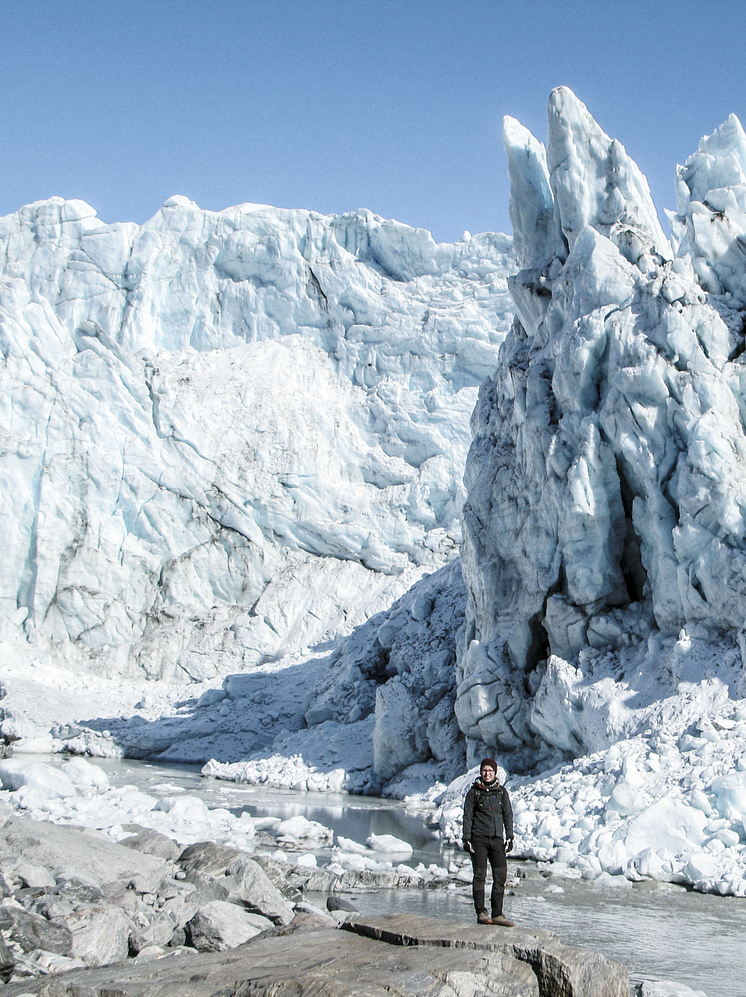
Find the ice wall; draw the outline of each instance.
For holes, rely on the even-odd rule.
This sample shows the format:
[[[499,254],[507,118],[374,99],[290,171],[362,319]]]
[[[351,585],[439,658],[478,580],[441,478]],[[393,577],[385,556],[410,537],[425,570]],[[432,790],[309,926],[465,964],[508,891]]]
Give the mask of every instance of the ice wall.
[[[644,177],[619,143],[605,135],[579,100],[565,87],[549,97],[547,150],[516,121],[506,119],[504,137],[511,178],[511,211],[520,270],[509,282],[517,315],[492,377],[483,385],[473,418],[474,439],[467,462],[463,565],[469,598],[460,658],[456,712],[476,754],[484,744],[507,753],[509,768],[533,763],[548,746],[573,754],[597,750],[646,722],[639,673],[659,670],[656,689],[646,687],[649,703],[678,691],[680,676],[663,667],[681,631],[727,635],[734,648],[743,637],[746,601],[746,466],[744,337],[746,141],[733,117],[679,170],[675,252],[662,232]]]
[[[505,236],[467,236],[455,245],[436,245],[429,234],[364,212],[335,217],[247,204],[214,214],[176,196],[144,225],[103,223],[87,203],[51,198],[0,220],[0,505],[6,538],[0,580],[0,628],[7,639],[21,637],[35,650],[113,673],[199,680],[249,666],[342,631],[392,603],[424,570],[437,568],[457,554],[470,414],[480,381],[492,368],[509,323],[510,240]]]

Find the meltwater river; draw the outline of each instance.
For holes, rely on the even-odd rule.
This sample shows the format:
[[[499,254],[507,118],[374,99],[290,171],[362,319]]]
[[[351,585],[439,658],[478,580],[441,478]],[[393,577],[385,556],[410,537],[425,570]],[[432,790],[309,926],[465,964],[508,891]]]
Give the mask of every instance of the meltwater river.
[[[519,868],[525,874],[506,901],[506,913],[520,926],[552,930],[565,943],[594,949],[629,966],[632,981],[670,979],[713,997],[744,997],[746,993],[746,899],[699,894],[674,885],[645,883],[626,888],[597,887],[584,881],[560,879],[526,861],[509,862],[509,873]],[[302,815],[362,844],[370,834],[391,834],[410,842],[415,850],[411,863],[448,865],[453,853],[427,828],[422,813],[408,811],[403,803],[341,794],[301,793],[242,785],[201,777],[197,766],[166,765],[130,760],[92,759],[106,771],[114,787],[133,784],[143,791],[161,795],[150,788],[166,782],[202,799],[206,804],[258,816],[288,817]],[[474,917],[469,886],[456,888],[436,887],[425,889],[386,890],[358,895],[357,905],[363,913],[409,912],[434,917],[470,920]],[[47,760],[55,765],[65,761],[58,756]]]

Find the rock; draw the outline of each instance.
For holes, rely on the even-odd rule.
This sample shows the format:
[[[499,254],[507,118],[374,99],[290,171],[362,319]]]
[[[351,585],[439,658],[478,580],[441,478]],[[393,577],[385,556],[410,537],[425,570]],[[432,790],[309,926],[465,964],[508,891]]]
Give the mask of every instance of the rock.
[[[150,923],[144,927],[133,930],[129,937],[129,951],[137,956],[146,948],[155,946],[160,947],[170,945],[177,924],[167,915],[156,915]]]
[[[187,879],[207,892],[218,887],[226,890],[225,896],[216,899],[239,902],[254,912],[268,917],[277,922],[287,924],[293,919],[294,914],[292,906],[280,893],[257,862],[247,857],[244,852],[210,842],[202,842],[189,846],[180,857],[178,863],[187,875]]]
[[[214,901],[201,908],[187,924],[187,935],[193,947],[202,952],[216,952],[234,948],[263,931],[273,927],[273,922],[260,915],[250,913],[235,904],[219,901]]]
[[[303,927],[305,928],[314,927],[327,928],[336,924],[335,920],[331,917],[322,913],[301,910],[296,914],[291,923],[290,927],[295,928]]]
[[[19,878],[23,886],[29,888],[38,888],[53,887],[56,885],[56,881],[49,871],[43,867],[26,862],[21,862],[15,867],[14,871],[15,875]]]
[[[12,976],[15,960],[12,954],[6,944],[2,934],[0,934],[0,979],[3,983],[7,983]]]
[[[15,906],[2,906],[0,910],[0,926],[6,939],[17,943],[25,954],[40,949],[67,956],[72,953],[72,934],[65,925],[49,921],[44,917]]]
[[[145,888],[142,892],[157,892],[158,887],[167,875],[166,863],[156,856],[135,852],[112,841],[96,831],[32,820],[24,817],[11,817],[7,822],[0,843],[0,861],[7,865],[9,859],[47,868],[60,878],[68,879],[77,878],[80,882],[99,887],[115,881],[129,882],[135,875]]]
[[[359,913],[359,909],[350,901],[334,896],[327,897],[326,906],[328,911],[343,911]]]
[[[550,932],[500,931],[452,922],[396,915],[356,922],[349,930],[310,928],[281,929],[226,952],[210,952],[160,959],[139,965],[114,966],[73,972],[60,979],[27,981],[3,992],[6,997],[20,997],[21,993],[53,997],[104,997],[116,992],[117,997],[145,997],[175,995],[179,997],[235,997],[238,993],[261,997],[282,994],[304,997],[389,997],[394,993],[402,997],[449,997],[481,994],[510,997],[629,997],[629,979],[625,967],[589,953],[564,946]],[[537,973],[521,952],[553,951],[558,965],[567,970],[566,974]],[[598,974],[579,983],[578,966],[593,966]]]
[[[86,968],[86,963],[81,959],[69,957],[50,952],[46,952],[42,950],[36,950],[30,954],[31,958],[43,969],[52,974],[67,972],[74,969],[79,969]]]
[[[170,861],[175,861],[183,850],[177,843],[170,838],[154,830],[145,828],[139,829],[131,837],[120,839],[119,844],[126,847]]]
[[[563,945],[551,932],[511,930],[509,934],[491,932],[474,937],[474,929],[449,922],[395,914],[380,917],[351,919],[343,923],[342,929],[392,944],[445,947],[467,945],[477,948],[505,952],[530,965],[536,977],[541,997],[553,997],[560,994],[567,997],[629,997],[629,975],[626,967],[595,952]]]
[[[132,927],[131,921],[121,909],[112,905],[102,905],[82,907],[66,916],[62,921],[72,935],[72,955],[81,959],[91,966],[100,966],[125,959],[129,951],[129,938]]]

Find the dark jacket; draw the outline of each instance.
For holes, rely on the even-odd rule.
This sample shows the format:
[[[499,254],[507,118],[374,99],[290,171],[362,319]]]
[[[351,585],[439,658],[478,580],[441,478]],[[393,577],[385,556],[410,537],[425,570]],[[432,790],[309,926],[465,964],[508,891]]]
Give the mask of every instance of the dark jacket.
[[[479,838],[503,837],[503,828],[505,833],[505,838],[513,838],[513,815],[512,808],[507,790],[496,782],[488,787],[478,779],[469,790],[465,799],[463,825],[463,838],[464,842]]]

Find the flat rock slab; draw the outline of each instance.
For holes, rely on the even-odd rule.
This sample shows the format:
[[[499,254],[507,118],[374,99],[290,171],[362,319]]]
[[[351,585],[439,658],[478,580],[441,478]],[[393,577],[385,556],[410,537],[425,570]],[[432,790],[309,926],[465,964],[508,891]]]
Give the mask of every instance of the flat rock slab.
[[[356,921],[348,930],[326,929],[307,930],[279,929],[227,952],[172,956],[140,965],[122,964],[11,984],[3,988],[3,997],[36,994],[46,997],[193,997],[329,997],[457,997],[478,994],[488,997],[629,997],[629,978],[625,968],[599,956],[593,965],[602,972],[577,990],[570,970],[566,979],[546,973],[539,953],[546,953],[546,961],[569,960],[571,952],[578,953],[577,962],[590,966],[594,955],[563,946],[549,933],[516,932],[512,940],[480,938],[477,929],[451,922],[398,915]],[[604,963],[617,968],[612,989]],[[391,941],[371,936],[371,932],[383,932]],[[392,940],[397,932],[403,941]]]
[[[627,967],[594,951],[564,945],[555,934],[547,931],[485,926],[399,914],[378,916],[351,918],[341,926],[345,930],[373,939],[401,946],[438,947],[508,953],[531,966],[536,976],[541,997],[629,997],[629,975]]]

